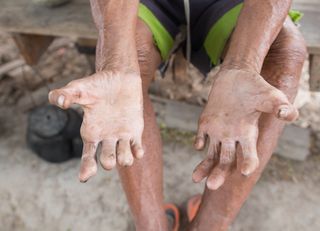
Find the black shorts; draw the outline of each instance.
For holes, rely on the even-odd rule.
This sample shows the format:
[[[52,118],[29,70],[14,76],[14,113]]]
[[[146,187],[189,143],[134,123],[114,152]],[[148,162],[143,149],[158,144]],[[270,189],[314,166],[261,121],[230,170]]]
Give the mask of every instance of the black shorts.
[[[190,23],[191,45],[191,55],[190,60],[193,65],[199,69],[202,73],[207,74],[212,68],[220,63],[223,50],[235,26],[242,7],[243,0],[189,0],[190,8]],[[149,27],[153,34],[154,40],[160,52],[161,56],[164,61],[168,59],[171,53],[176,35],[179,33],[182,25],[186,25],[186,18],[183,0],[141,0],[139,8],[139,16]]]

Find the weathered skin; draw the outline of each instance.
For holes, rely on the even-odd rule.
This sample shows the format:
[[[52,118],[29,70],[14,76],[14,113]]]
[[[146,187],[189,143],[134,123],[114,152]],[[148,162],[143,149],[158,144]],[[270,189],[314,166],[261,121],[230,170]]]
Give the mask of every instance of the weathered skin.
[[[257,157],[258,120],[262,112],[274,114],[277,118],[288,121],[295,120],[298,116],[298,112],[290,103],[284,94],[266,82],[260,74],[264,59],[271,45],[282,27],[292,1],[288,0],[283,1],[275,0],[260,1],[254,0],[246,0],[240,15],[221,69],[215,82],[212,87],[208,102],[200,118],[197,138],[195,144],[196,149],[201,149],[204,147],[207,135],[209,141],[208,158],[197,167],[193,175],[193,181],[198,182],[209,175],[208,171],[212,172],[207,181],[207,186],[211,189],[217,189],[224,183],[228,169],[235,165],[236,155],[235,156],[237,144],[242,148],[244,160],[241,164],[241,172],[245,175],[250,175],[258,166],[259,161]],[[214,170],[209,167],[213,163],[219,161]],[[215,155],[216,161],[212,160]]]
[[[235,217],[269,159],[284,123],[278,119],[290,121],[297,117],[297,112],[290,103],[295,95],[302,66],[305,56],[305,48],[301,36],[291,21],[283,24],[290,5],[290,0],[245,0],[245,4],[234,32],[221,69],[214,84],[206,107],[200,119],[198,137],[195,147],[201,149],[207,141],[210,148],[208,158],[197,169],[193,177],[196,182],[209,176],[208,182],[199,211],[189,230],[213,231],[226,229]],[[95,152],[97,143],[102,141],[104,147],[101,156],[101,164],[108,170],[115,165],[114,153],[118,153],[119,172],[135,223],[137,231],[160,231],[167,230],[167,223],[163,207],[161,140],[150,100],[147,92],[155,71],[160,62],[160,55],[153,43],[152,33],[142,21],[137,21],[137,9],[138,1],[112,0],[91,0],[93,16],[99,32],[99,39],[97,49],[97,73],[92,76],[72,82],[64,88],[52,92],[49,97],[51,102],[65,109],[73,103],[81,104],[85,112],[82,130],[85,146],[79,180],[85,181],[96,172]],[[120,165],[132,164],[133,157],[140,158],[145,151],[144,157],[128,168]],[[206,134],[210,136],[210,140],[206,139]]]
[[[98,1],[91,0],[91,5],[93,17],[99,33],[99,36],[96,55],[96,67],[97,73],[91,76],[78,80],[70,82],[66,87],[50,92],[49,97],[50,102],[62,108],[66,108],[75,103],[81,105],[84,110],[84,118],[81,130],[81,134],[84,144],[81,167],[79,177],[80,181],[85,182],[92,176],[96,174],[97,169],[96,156],[96,150],[99,143],[102,142],[102,153],[100,157],[100,161],[103,167],[108,170],[112,169],[116,165],[116,161],[123,166],[129,166],[133,164],[133,157],[140,158],[143,156],[143,151],[141,139],[144,125],[143,118],[143,106],[142,87],[138,63],[135,39],[138,1],[130,1],[130,5],[125,1],[106,1],[102,0]]]
[[[84,148],[82,158],[82,163],[79,177],[81,181],[85,181],[96,173],[97,169],[96,157],[95,156],[98,144],[102,141],[102,151],[100,157],[101,164],[107,171],[116,166],[116,159],[121,166],[129,166],[133,164],[133,157],[140,158],[144,155],[141,142],[141,138],[144,124],[143,120],[141,80],[132,74],[117,74],[104,72],[100,72],[91,76],[79,80],[73,81],[63,88],[52,92],[49,98],[52,103],[56,103],[62,108],[67,108],[74,103],[81,105],[84,111],[84,116],[81,128],[81,134],[84,144]]]
[[[238,148],[236,152],[237,160],[233,165],[225,168],[223,174],[226,180],[224,184],[217,190],[210,190],[206,188],[202,198],[202,202],[199,210],[189,229],[193,231],[222,231],[227,230],[229,226],[234,219],[256,183],[269,160],[277,143],[280,134],[283,128],[284,123],[273,116],[263,113],[258,121],[259,135],[257,145],[257,150],[260,163],[256,171],[249,176],[244,176],[236,166],[241,166],[242,159],[242,151]],[[306,55],[306,49],[303,38],[297,28],[290,19],[287,19],[281,31],[272,45],[265,59],[261,73],[264,77],[266,81],[286,94],[291,103],[294,99],[297,92],[301,72]],[[212,162],[208,162],[206,169],[214,170],[214,166]]]
[[[249,175],[257,168],[259,163],[257,153],[256,146],[258,135],[258,120],[262,112],[274,114],[275,118],[291,121],[297,118],[298,112],[291,104],[284,93],[273,87],[268,83],[259,75],[253,72],[238,70],[221,70],[218,74],[217,79],[213,85],[208,102],[201,116],[199,124],[199,129],[195,145],[197,149],[203,149],[207,136],[209,143],[207,162],[213,161],[213,159],[218,159],[220,163],[211,174],[207,182],[207,186],[211,189],[216,189],[222,185],[224,181],[224,169],[233,164],[236,158],[236,146],[240,145],[243,151],[244,160],[241,165],[241,172],[245,175]],[[199,182],[203,177],[209,175],[199,166],[193,175],[194,182]],[[208,166],[206,162],[201,165]],[[209,171],[212,169],[203,168]]]

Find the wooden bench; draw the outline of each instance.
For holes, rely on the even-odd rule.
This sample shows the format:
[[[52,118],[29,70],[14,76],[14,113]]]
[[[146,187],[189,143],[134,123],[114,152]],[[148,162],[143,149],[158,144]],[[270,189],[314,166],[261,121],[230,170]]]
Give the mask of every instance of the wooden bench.
[[[294,8],[299,10],[303,12],[304,16],[301,21],[301,26],[300,28],[303,34],[306,41],[309,55],[310,67],[310,78],[309,82],[311,91],[320,91],[320,35],[319,31],[320,25],[320,0],[297,0],[293,5]]]
[[[87,45],[95,44],[97,33],[94,25],[92,19],[88,0],[72,0],[69,4],[55,8],[48,8],[34,5],[31,0],[0,0],[1,9],[0,14],[0,31],[4,31],[12,33],[13,37],[23,56],[27,64],[32,65],[36,64],[42,54],[50,44],[55,37],[69,37],[78,41],[82,44]],[[298,9],[304,13],[304,17],[301,21],[301,30],[306,40],[310,57],[310,90],[315,91],[320,91],[320,35],[319,31],[320,19],[320,0],[294,0],[293,9]]]

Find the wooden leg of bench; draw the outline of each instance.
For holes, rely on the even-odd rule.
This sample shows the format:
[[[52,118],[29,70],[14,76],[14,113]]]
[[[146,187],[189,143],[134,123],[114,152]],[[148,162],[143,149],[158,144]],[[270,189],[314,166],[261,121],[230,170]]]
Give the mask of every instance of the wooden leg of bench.
[[[310,91],[320,91],[320,55],[310,55],[310,80],[309,78]]]
[[[37,64],[40,58],[54,39],[54,37],[52,36],[37,35],[29,34],[13,33],[12,36],[16,44],[19,49],[21,54],[28,65],[33,65]]]

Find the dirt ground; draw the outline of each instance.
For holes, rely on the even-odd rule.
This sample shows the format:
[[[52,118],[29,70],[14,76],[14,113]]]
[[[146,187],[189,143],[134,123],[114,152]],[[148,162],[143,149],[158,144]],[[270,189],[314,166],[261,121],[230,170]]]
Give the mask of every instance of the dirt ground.
[[[44,82],[51,83],[66,78],[80,77],[90,73],[88,62],[84,56],[78,54],[72,42],[59,40],[45,55],[38,66],[39,76],[30,68],[17,69],[0,77],[0,217],[1,231],[36,231],[40,230],[53,231],[85,231],[89,230],[98,231],[102,230],[109,231],[114,230],[121,231],[132,230],[132,223],[126,202],[116,171],[106,172],[100,168],[97,176],[85,184],[79,183],[77,177],[79,166],[79,160],[75,159],[62,164],[50,164],[40,159],[27,149],[25,142],[25,136],[27,112],[18,107],[21,100],[30,98],[30,93],[45,86]],[[320,155],[311,155],[305,162],[292,161],[274,156],[231,229],[231,231],[315,231],[320,230]],[[194,167],[201,159],[201,155],[193,150],[187,138],[176,132],[168,133],[163,130],[164,142],[164,168],[165,172],[164,183],[166,201],[174,202],[180,205],[193,194],[202,192],[204,184],[196,185],[191,182],[191,173]],[[182,86],[171,88],[165,87],[173,84],[169,77],[164,80],[157,79],[158,85],[154,85],[152,91],[164,97],[176,99],[198,104],[204,103],[212,78],[204,80],[191,73],[190,79]],[[19,58],[17,51],[7,35],[0,35],[0,50],[0,64]]]
[[[40,230],[55,231],[120,230],[118,231],[132,230],[132,224],[124,195],[121,190],[119,179],[115,171],[105,172],[100,167],[98,175],[86,184],[78,183],[77,174],[79,167],[79,160],[75,159],[62,164],[50,164],[38,158],[26,147],[25,140],[26,115],[17,111],[14,107],[0,108],[0,120],[1,124],[0,139],[0,222],[2,231],[36,231]],[[320,210],[320,155],[314,155],[304,162],[297,162],[274,157],[260,180],[251,195],[231,229],[233,231],[278,231],[315,231],[320,230],[320,222],[319,218]],[[166,201],[174,202],[180,205],[190,196],[203,190],[203,185],[196,185],[191,182],[191,173],[193,168],[202,157],[192,149],[190,144],[178,142],[169,142],[166,138],[164,144],[165,195]]]

